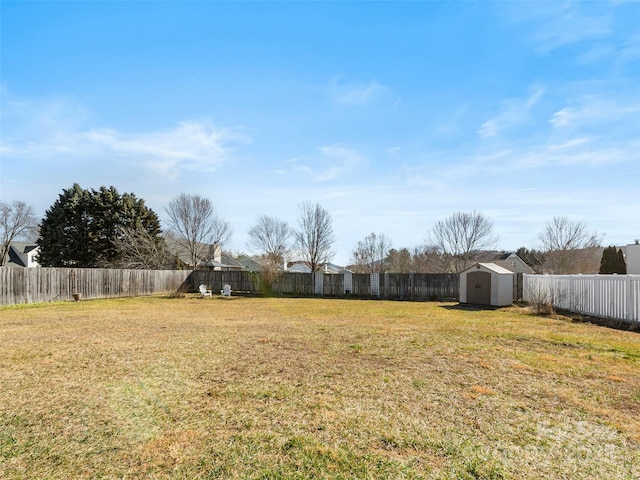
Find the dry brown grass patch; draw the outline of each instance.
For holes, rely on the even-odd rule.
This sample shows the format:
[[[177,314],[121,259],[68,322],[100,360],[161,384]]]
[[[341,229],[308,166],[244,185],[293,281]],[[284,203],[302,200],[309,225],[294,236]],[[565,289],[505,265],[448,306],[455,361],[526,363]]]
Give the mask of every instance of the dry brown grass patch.
[[[145,298],[85,302],[0,310],[0,478],[8,478],[460,478],[598,478],[627,479],[639,477],[640,337],[636,334],[562,320],[529,316],[515,309],[462,311],[452,304],[338,300],[233,298],[231,302],[190,297],[173,299]]]

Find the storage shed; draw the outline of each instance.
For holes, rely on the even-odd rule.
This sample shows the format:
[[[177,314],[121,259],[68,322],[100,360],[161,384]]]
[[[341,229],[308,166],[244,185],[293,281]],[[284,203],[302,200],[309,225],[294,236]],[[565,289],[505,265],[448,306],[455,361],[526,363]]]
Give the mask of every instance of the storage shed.
[[[465,303],[496,306],[508,306],[513,304],[513,286],[514,276],[513,272],[493,263],[478,263],[460,273],[460,303]]]

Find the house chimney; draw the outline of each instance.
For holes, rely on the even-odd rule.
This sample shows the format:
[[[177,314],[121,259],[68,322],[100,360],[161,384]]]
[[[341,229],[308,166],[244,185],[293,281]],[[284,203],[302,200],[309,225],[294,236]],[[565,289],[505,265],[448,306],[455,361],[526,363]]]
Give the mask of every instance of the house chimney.
[[[215,261],[219,263],[221,263],[221,249],[219,245],[217,244],[210,244],[209,247],[209,259]]]

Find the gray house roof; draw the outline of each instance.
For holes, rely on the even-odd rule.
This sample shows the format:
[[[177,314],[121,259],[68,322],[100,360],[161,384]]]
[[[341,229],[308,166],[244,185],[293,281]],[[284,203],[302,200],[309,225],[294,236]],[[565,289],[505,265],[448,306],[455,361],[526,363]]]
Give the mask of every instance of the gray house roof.
[[[245,268],[239,263],[229,254],[223,251],[216,245],[202,243],[198,244],[199,260],[199,268],[229,270],[241,270]],[[165,239],[168,251],[182,263],[187,268],[191,268],[192,259],[190,250],[184,242],[172,236],[167,236]]]
[[[320,265],[318,271],[331,274],[352,273],[352,272],[344,267],[328,262]],[[287,271],[291,272],[295,272],[310,273],[311,269],[309,262],[303,261],[296,261],[288,263]]]
[[[480,252],[476,255],[476,259],[480,262],[490,262],[496,264],[513,272],[526,273],[531,274],[535,273],[534,269],[532,268],[514,252]]]
[[[242,255],[235,260],[239,263],[245,268],[243,269],[253,272],[259,272],[263,270],[262,264],[250,257]]]
[[[38,248],[37,244],[33,242],[11,242],[8,254],[7,262],[6,262],[5,266],[10,267],[28,267],[24,263],[22,259],[20,258],[20,254],[26,254]]]
[[[244,268],[242,264],[240,263],[230,255],[223,252],[221,255],[221,260],[217,261],[213,259],[210,259],[201,263],[199,267],[208,268],[216,268],[224,270],[243,270]]]

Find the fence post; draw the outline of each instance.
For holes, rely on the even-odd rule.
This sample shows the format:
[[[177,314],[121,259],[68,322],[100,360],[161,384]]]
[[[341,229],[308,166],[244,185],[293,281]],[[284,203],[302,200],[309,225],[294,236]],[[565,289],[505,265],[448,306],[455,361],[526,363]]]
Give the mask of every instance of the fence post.
[[[594,275],[593,282],[593,306],[594,312],[593,312],[596,316],[602,314],[602,300],[601,298],[602,294],[600,282],[600,279],[598,275]]]
[[[567,303],[569,312],[570,311],[575,311],[575,280],[573,276],[569,274],[568,279],[569,284],[568,286],[569,298]]]
[[[629,321],[640,320],[640,318],[634,319],[634,296],[633,284],[631,274],[626,276],[625,286],[626,292],[625,319]]]
[[[388,272],[384,272],[382,290],[381,295],[384,299],[389,297],[389,274]]]

